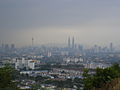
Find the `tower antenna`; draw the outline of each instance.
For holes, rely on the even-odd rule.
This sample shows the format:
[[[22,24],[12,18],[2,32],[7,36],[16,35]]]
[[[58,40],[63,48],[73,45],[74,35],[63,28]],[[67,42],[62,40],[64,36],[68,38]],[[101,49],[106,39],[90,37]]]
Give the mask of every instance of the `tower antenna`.
[[[32,48],[34,45],[34,38],[32,36]]]

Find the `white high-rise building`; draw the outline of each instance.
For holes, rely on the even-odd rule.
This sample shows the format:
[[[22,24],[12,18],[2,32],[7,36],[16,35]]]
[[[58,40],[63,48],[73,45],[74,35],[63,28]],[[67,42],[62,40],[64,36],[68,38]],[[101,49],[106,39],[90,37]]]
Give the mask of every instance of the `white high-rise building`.
[[[15,63],[15,69],[25,69],[23,68],[30,69],[35,69],[35,62],[36,64],[35,60],[27,60],[24,58],[20,59],[17,59]]]
[[[28,67],[31,69],[35,69],[35,61],[33,60],[29,60],[28,63]]]

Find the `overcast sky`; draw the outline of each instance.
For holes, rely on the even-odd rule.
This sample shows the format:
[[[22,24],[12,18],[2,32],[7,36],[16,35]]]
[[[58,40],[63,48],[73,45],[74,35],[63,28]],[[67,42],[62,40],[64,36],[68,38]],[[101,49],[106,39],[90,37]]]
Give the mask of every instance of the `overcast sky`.
[[[75,36],[75,41],[76,43],[92,45],[97,44],[101,45],[108,44],[111,42],[115,43],[116,45],[120,45],[120,0],[0,0],[0,41],[4,43],[14,43],[18,46],[22,46],[31,45],[31,41],[32,37],[34,37],[34,41],[36,45],[39,45],[49,43],[67,43],[67,39],[70,35],[71,37]]]

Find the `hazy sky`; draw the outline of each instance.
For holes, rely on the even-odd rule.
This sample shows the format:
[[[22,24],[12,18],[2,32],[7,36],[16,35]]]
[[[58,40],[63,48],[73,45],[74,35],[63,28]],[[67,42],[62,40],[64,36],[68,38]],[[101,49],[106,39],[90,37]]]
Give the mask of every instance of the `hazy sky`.
[[[103,45],[112,42],[118,45],[120,45],[120,0],[0,0],[0,41],[6,43],[14,43],[19,46],[31,45],[31,41],[32,37],[34,37],[34,41],[36,45],[44,44],[49,43],[67,43],[67,39],[70,35],[71,37],[75,36],[75,41],[76,43],[92,45],[97,44]]]

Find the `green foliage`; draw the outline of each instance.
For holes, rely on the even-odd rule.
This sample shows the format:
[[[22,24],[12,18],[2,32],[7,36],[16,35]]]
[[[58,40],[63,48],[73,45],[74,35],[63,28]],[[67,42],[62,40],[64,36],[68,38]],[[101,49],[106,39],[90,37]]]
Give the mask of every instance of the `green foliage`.
[[[2,68],[0,68],[0,90],[2,89],[3,90],[16,90],[18,89],[14,86],[16,85],[12,82],[14,73],[14,68],[13,70],[10,66],[6,66]],[[14,89],[12,88],[16,88],[17,89]],[[10,89],[7,89],[8,88]]]
[[[60,88],[72,88],[73,87],[73,83],[72,79],[68,79],[64,81],[60,80],[47,80],[43,83],[48,84],[54,85]]]
[[[82,90],[79,88],[77,88],[77,90]]]
[[[84,86],[84,90],[88,90],[88,89],[92,88],[92,84],[91,80],[92,82],[92,77],[89,73],[89,70],[88,69],[84,69],[83,75],[84,79],[83,80]]]
[[[93,88],[101,88],[102,86],[116,78],[120,77],[120,69],[119,64],[113,64],[112,66],[104,69],[98,68],[96,69],[96,73],[94,75],[90,75],[89,72],[89,70],[87,69],[85,69],[83,74],[84,80],[83,78],[84,86],[84,90],[93,90]]]
[[[11,70],[9,68],[5,67],[4,68],[0,68],[0,87],[3,88],[10,85],[11,81],[12,77],[11,79]]]
[[[84,69],[83,76],[85,78],[89,77],[91,75],[88,74],[89,70],[88,69]]]
[[[82,87],[83,81],[81,78],[75,78],[73,82],[75,86],[76,84],[77,87],[78,88]]]

